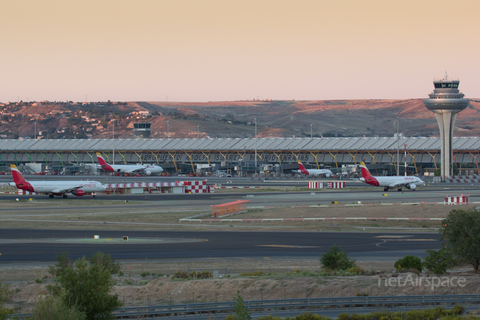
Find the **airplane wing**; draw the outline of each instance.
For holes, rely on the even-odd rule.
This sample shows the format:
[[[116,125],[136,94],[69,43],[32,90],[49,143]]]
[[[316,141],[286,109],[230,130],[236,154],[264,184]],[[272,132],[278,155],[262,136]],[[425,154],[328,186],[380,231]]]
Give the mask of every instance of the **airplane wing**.
[[[52,193],[71,193],[71,192],[79,189],[83,187],[84,186],[78,186],[70,188],[58,189],[52,190]]]

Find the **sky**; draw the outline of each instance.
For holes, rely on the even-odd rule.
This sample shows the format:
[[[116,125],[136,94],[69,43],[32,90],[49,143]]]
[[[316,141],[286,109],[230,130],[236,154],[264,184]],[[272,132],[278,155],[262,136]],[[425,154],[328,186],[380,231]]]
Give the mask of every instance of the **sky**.
[[[480,1],[476,0],[334,0],[99,0],[0,0],[0,102],[15,101],[66,101],[225,101],[260,99],[290,100],[371,99],[398,99],[425,98],[433,90],[432,79],[443,77],[446,70],[451,77],[460,78],[460,88],[469,98],[479,98],[480,57]]]

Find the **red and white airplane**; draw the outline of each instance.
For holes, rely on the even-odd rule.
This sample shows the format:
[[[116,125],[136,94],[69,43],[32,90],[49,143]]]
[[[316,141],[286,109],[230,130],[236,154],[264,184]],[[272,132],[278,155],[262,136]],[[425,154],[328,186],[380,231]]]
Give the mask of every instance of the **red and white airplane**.
[[[106,188],[102,183],[95,181],[26,181],[15,165],[11,164],[11,171],[14,182],[9,184],[20,189],[27,191],[45,194],[48,194],[50,198],[54,198],[54,196],[63,196],[63,198],[68,198],[67,194],[72,194],[76,196],[82,196],[88,193],[92,193],[104,191]]]
[[[143,173],[147,175],[150,175],[154,173],[159,173],[163,172],[163,168],[159,166],[153,165],[111,165],[107,163],[100,153],[96,152],[97,159],[101,167],[105,170],[110,172],[125,173],[132,173],[136,172]]]
[[[298,164],[299,166],[299,170],[296,172],[308,175],[324,175],[327,177],[329,177],[333,175],[332,171],[328,169],[309,169],[307,170],[299,160]]]
[[[358,180],[374,186],[384,187],[384,191],[388,191],[390,187],[391,188],[398,188],[398,191],[402,191],[402,187],[415,191],[417,185],[423,185],[424,183],[420,178],[412,176],[372,176],[366,166],[364,162],[360,162],[360,166],[363,177]]]

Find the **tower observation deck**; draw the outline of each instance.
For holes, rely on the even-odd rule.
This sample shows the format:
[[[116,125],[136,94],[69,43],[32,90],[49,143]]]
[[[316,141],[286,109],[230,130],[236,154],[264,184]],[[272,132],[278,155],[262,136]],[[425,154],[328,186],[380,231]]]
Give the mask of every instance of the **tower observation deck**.
[[[449,79],[447,73],[443,79],[434,79],[434,91],[429,94],[429,99],[424,99],[423,101],[426,108],[435,113],[440,131],[441,147],[441,175],[444,179],[447,177],[452,175],[451,159],[453,158],[452,147],[452,142],[454,126],[457,114],[466,108],[469,103],[469,99],[464,99],[464,94],[459,91],[459,79]]]

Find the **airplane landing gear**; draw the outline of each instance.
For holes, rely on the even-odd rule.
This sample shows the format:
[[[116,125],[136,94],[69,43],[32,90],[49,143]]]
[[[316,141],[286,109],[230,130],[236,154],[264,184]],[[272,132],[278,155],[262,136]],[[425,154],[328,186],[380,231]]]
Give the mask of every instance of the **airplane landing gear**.
[[[385,192],[389,190],[388,186],[387,188],[386,186],[384,189]]]
[[[49,198],[54,198],[54,196],[55,195],[51,194],[50,193]]]
[[[398,188],[398,191],[401,192],[403,190],[400,188]]]
[[[69,197],[65,194],[63,194],[63,198],[67,198]]]

